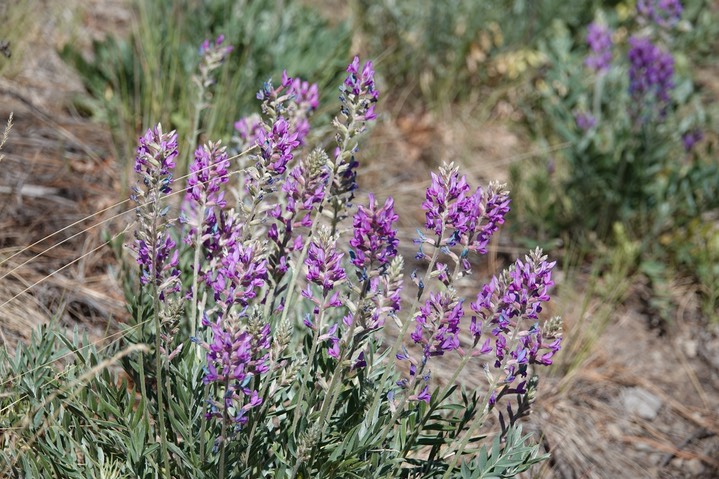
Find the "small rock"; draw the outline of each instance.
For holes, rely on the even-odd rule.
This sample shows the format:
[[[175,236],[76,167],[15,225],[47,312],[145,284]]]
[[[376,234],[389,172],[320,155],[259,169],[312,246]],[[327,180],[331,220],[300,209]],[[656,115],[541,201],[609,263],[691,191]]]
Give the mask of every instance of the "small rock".
[[[615,423],[611,423],[607,425],[607,432],[610,437],[615,440],[620,440],[623,436],[624,434],[620,426]]]
[[[692,459],[686,461],[684,465],[685,469],[694,477],[698,476],[704,472],[705,468],[701,460],[699,459]]]
[[[679,470],[683,470],[684,466],[684,460],[680,458],[675,458],[670,462],[671,466]]]
[[[685,340],[683,346],[684,352],[687,357],[691,359],[696,358],[698,353],[698,341],[694,340]]]
[[[624,389],[622,393],[622,400],[625,410],[631,414],[635,414],[644,419],[651,421],[655,419],[662,404],[661,399],[643,388],[636,387]]]

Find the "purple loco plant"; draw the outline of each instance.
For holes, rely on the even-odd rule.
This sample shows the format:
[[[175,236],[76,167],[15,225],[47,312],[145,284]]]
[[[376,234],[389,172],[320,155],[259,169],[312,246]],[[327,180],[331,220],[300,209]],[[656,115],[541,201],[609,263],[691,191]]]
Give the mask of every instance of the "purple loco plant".
[[[629,39],[630,48],[628,54],[630,65],[629,75],[630,81],[630,92],[640,109],[634,113],[635,117],[642,116],[651,118],[656,111],[660,118],[665,116],[671,99],[670,94],[673,87],[674,61],[673,56],[656,45],[648,38],[634,36]]]
[[[164,471],[179,470],[177,447],[223,477],[258,477],[279,472],[285,477],[344,477],[357,474],[406,475],[415,470],[411,460],[431,430],[455,431],[432,443],[441,458],[424,464],[437,474],[453,474],[468,442],[502,401],[508,403],[498,435],[517,445],[524,444],[515,423],[526,412],[536,389],[535,367],[550,365],[562,342],[556,321],[543,324],[539,316],[550,295],[552,264],[538,249],[488,281],[469,302],[459,279],[470,274],[509,212],[509,192],[499,183],[473,188],[455,165],[444,165],[432,175],[422,206],[426,220],[416,242],[423,276],[410,275],[416,287],[410,306],[403,305],[404,275],[394,200],[369,194],[366,203],[354,205],[360,136],[374,119],[378,95],[372,63],[353,59],[340,92],[341,109],[335,120],[337,147],[332,158],[321,148],[307,149],[310,115],[318,106],[317,86],[284,74],[279,89],[267,82],[257,96],[262,103],[262,116],[240,120],[238,130],[251,162],[239,170],[220,143],[210,142],[197,148],[189,168],[183,218],[185,242],[192,258],[187,267],[192,281],[183,294],[189,302],[189,327],[198,355],[173,350],[172,368],[166,367],[170,383],[180,373],[201,376],[201,388],[189,396],[204,398],[198,444],[174,440],[185,432],[159,433],[173,448],[163,447]],[[136,249],[144,283],[157,287],[156,308],[161,310],[179,288],[179,257],[161,201],[170,192],[171,172],[177,152],[176,136],[164,134],[159,126],[142,137],[137,166],[147,187],[134,193],[156,205],[142,211],[150,228],[139,227]],[[487,381],[464,406],[460,428],[447,427],[459,420],[451,406],[457,379],[471,360],[483,368]],[[431,375],[453,353],[460,362],[446,388],[436,388]],[[380,332],[389,322],[401,329],[392,347],[383,347]],[[524,468],[539,460],[531,447],[521,460]],[[185,396],[168,385],[167,402]],[[171,418],[157,423],[175,428],[176,408]],[[234,188],[230,178],[238,172],[241,179]],[[235,201],[226,200],[228,190],[235,194]],[[210,439],[215,447],[203,447]]]

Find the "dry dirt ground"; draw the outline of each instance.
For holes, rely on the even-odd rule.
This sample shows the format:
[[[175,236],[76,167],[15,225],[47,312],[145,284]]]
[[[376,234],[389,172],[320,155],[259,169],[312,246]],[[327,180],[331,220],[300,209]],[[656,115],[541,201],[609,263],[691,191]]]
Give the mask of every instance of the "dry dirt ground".
[[[4,122],[12,111],[16,119],[0,170],[0,341],[7,345],[28,339],[33,327],[54,320],[67,327],[78,326],[99,341],[124,315],[123,297],[115,276],[114,254],[103,244],[105,231],[119,232],[132,218],[110,219],[126,207],[111,208],[120,198],[118,165],[107,128],[82,117],[72,108],[74,96],[86,94],[78,77],[58,58],[57,49],[67,40],[86,44],[110,31],[123,35],[132,20],[125,2],[72,0],[63,9],[54,2],[37,0],[40,13],[25,45],[10,60],[13,64],[0,70],[0,121]],[[677,284],[673,294],[681,305],[673,322],[663,335],[651,327],[651,316],[642,300],[642,283],[626,285],[624,305],[610,309],[590,293],[588,274],[580,270],[559,275],[551,313],[563,315],[566,334],[564,358],[541,382],[538,402],[525,427],[536,433],[553,458],[531,476],[535,477],[578,478],[719,478],[719,327],[707,327],[699,316],[695,296],[685,285]],[[533,146],[511,127],[511,115],[499,112],[481,124],[472,120],[472,107],[462,107],[444,115],[395,110],[374,133],[368,156],[382,159],[362,167],[363,189],[394,195],[402,218],[402,241],[410,245],[416,225],[423,221],[419,207],[429,171],[446,159],[462,162],[476,180],[507,179],[508,164],[531,155]],[[521,251],[504,236],[496,243],[484,272],[495,271]],[[463,380],[468,386],[478,379],[470,373]],[[406,257],[413,257],[411,248],[404,251]]]

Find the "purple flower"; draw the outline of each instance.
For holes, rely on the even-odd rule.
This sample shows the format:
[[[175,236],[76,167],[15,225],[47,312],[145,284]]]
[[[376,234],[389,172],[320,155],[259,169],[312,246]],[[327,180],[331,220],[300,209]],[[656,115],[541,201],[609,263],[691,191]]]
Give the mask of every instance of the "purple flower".
[[[447,247],[460,243],[470,251],[486,254],[486,249],[491,237],[504,222],[504,218],[509,211],[509,195],[502,185],[493,182],[485,189],[478,187],[473,194],[464,176],[459,176],[458,169],[451,164],[440,167],[440,175],[432,173],[432,182],[425,195],[425,200],[422,205],[426,217],[425,226],[446,241]],[[434,246],[446,246],[442,243]]]
[[[138,173],[144,173],[146,181],[161,183],[161,192],[167,195],[171,190],[170,185],[172,178],[171,171],[176,166],[175,161],[178,155],[177,136],[175,131],[168,133],[163,133],[161,124],[158,124],[153,128],[148,129],[144,135],[140,137],[136,155],[134,171]]]
[[[574,116],[577,127],[586,132],[596,126],[596,118],[592,114],[584,112],[576,112]]]
[[[585,65],[589,68],[598,73],[602,73],[609,69],[612,59],[612,46],[611,31],[604,25],[595,22],[589,25],[586,39],[591,51],[585,60]]]
[[[363,67],[361,73],[359,71],[360,61],[358,56],[355,56],[353,60],[348,66],[346,70],[348,74],[344,82],[346,88],[346,92],[350,93],[356,97],[362,95],[366,95],[375,100],[379,98],[379,93],[376,89],[374,78],[375,74],[372,61],[367,61]]]
[[[225,38],[221,33],[213,43],[209,39],[205,39],[199,47],[199,55],[203,57],[213,57],[211,61],[216,62],[220,62],[225,59],[226,56],[234,50],[234,47],[230,45],[226,46],[222,46]]]
[[[309,246],[307,257],[305,261],[305,265],[307,269],[306,278],[308,282],[322,286],[324,297],[340,282],[346,278],[346,274],[341,264],[343,254],[336,251],[336,240],[327,233],[320,232],[318,239],[312,241]]]
[[[239,327],[239,321],[233,317],[225,318],[219,317],[216,323],[203,318],[203,325],[211,327],[212,339],[210,343],[199,343],[206,351],[207,368],[202,381],[206,384],[216,383],[227,386],[222,404],[215,404],[206,415],[208,419],[212,417],[223,418],[222,410],[234,411],[234,416],[229,419],[239,424],[245,424],[248,420],[246,413],[252,408],[259,406],[263,402],[257,391],[246,387],[252,377],[266,373],[269,368],[270,327],[268,323],[255,335]],[[243,398],[247,397],[242,408],[235,407]]]
[[[440,356],[445,353],[459,348],[459,323],[464,314],[461,300],[457,300],[451,289],[449,292],[433,293],[421,308],[419,313],[415,319],[417,323],[415,330],[411,333],[411,337],[414,342],[423,346],[423,354],[426,359],[432,356]]]
[[[422,208],[426,213],[425,227],[434,231],[437,236],[442,235],[445,225],[463,225],[467,219],[464,214],[463,210],[466,194],[470,189],[465,176],[460,177],[457,168],[448,170],[440,170],[440,174],[431,173],[431,185],[426,191]]]
[[[704,136],[703,132],[698,129],[693,129],[683,134],[682,139],[683,145],[686,152],[690,152],[696,145],[703,140]]]
[[[333,178],[330,192],[330,196],[334,199],[332,203],[335,218],[341,218],[340,214],[348,208],[349,204],[354,197],[354,192],[357,187],[356,181],[358,162],[356,158],[358,147],[355,138],[366,130],[366,123],[376,118],[374,107],[379,97],[379,93],[375,86],[373,65],[371,61],[366,62],[360,71],[360,64],[359,57],[355,57],[347,68],[348,75],[340,89],[340,96],[341,108],[340,113],[334,120],[334,124],[338,131],[336,138],[338,147],[335,151]]]
[[[171,192],[172,172],[175,166],[175,160],[178,155],[176,132],[164,133],[159,123],[155,128],[150,128],[139,140],[134,169],[142,177],[142,188],[134,186],[132,198],[139,204],[136,209],[139,225],[135,233],[134,249],[137,255],[137,261],[140,267],[140,279],[142,284],[152,284],[157,287],[160,299],[164,300],[167,294],[176,292],[180,290],[177,246],[167,229],[171,222],[167,217],[167,209],[161,204],[163,197]]]
[[[254,114],[244,117],[234,123],[234,129],[236,130],[241,149],[258,144],[259,132],[263,130],[263,126],[261,118],[258,114]]]
[[[297,138],[297,133],[290,131],[287,122],[283,117],[279,117],[274,123],[269,133],[262,129],[257,131],[257,143],[260,148],[262,161],[266,169],[275,174],[281,174],[285,172],[287,164],[293,159],[293,155],[292,151],[300,144]]]
[[[196,203],[212,206],[216,205],[222,208],[226,204],[223,199],[223,195],[220,191],[221,184],[227,183],[229,179],[228,172],[229,162],[225,147],[220,147],[220,143],[210,143],[197,148],[194,158],[189,167],[190,172],[188,178],[188,194]]]
[[[359,268],[369,268],[375,261],[381,266],[389,263],[397,253],[398,240],[396,236],[396,231],[393,226],[399,218],[394,209],[394,203],[392,197],[388,197],[382,207],[378,209],[374,195],[370,192],[368,208],[360,205],[353,221],[354,235],[349,244],[354,248],[354,257],[351,262]]]
[[[673,87],[674,60],[671,54],[663,51],[647,38],[634,36],[629,39],[630,48],[628,53],[630,64],[630,92],[633,99],[640,105],[640,111],[644,103],[649,103],[649,106],[658,108],[660,117],[664,115],[670,102],[670,92]]]
[[[484,287],[470,307],[473,312],[469,331],[475,338],[474,345],[478,345],[482,337],[486,334],[485,340],[474,354],[486,355],[492,352],[490,339],[494,341],[494,366],[499,368],[507,357],[504,367],[508,383],[512,382],[517,373],[526,377],[526,368],[517,367],[528,362],[544,364],[549,364],[550,355],[545,352],[539,355],[540,349],[555,348],[552,353],[559,349],[559,342],[553,343],[551,348],[543,342],[541,331],[536,324],[543,304],[550,300],[549,289],[554,285],[550,275],[556,262],[547,262],[540,249],[536,249],[523,260],[519,259],[499,277],[495,276]],[[531,321],[533,325],[528,331],[523,328],[523,322]],[[519,337],[518,344],[510,344],[511,337]]]
[[[661,27],[668,28],[672,27],[678,23],[681,17],[683,11],[683,7],[680,0],[637,0],[637,12],[642,20],[654,22]]]

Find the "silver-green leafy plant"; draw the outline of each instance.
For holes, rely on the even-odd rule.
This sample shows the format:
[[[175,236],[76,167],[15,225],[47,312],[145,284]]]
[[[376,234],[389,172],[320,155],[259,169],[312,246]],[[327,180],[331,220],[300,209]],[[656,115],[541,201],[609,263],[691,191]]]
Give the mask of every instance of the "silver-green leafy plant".
[[[262,116],[241,120],[236,143],[243,145],[241,164],[217,141],[196,148],[184,191],[176,188],[173,171],[178,153],[177,135],[153,126],[140,140],[134,167],[141,181],[132,194],[138,203],[136,233],[131,248],[139,266],[139,284],[129,299],[133,320],[107,352],[46,330],[3,361],[0,379],[12,394],[0,396],[2,427],[11,427],[24,417],[31,423],[3,435],[4,474],[13,477],[98,477],[111,471],[114,477],[277,478],[441,478],[512,477],[546,458],[517,421],[527,415],[538,391],[537,367],[549,365],[561,344],[561,321],[540,319],[552,285],[553,263],[537,248],[472,292],[458,283],[471,274],[509,211],[509,191],[499,183],[473,188],[457,166],[445,165],[433,174],[422,204],[426,220],[416,239],[416,269],[407,275],[396,228],[398,218],[393,199],[369,195],[367,204],[355,204],[360,139],[374,119],[379,96],[372,62],[361,63],[355,56],[340,89],[340,109],[333,122],[336,146],[332,152],[306,146],[309,118],[319,99],[316,86],[284,74],[278,87],[268,80],[256,97],[262,102]],[[458,356],[449,381],[442,388],[434,378],[451,354]],[[481,372],[481,386],[468,390],[460,384],[469,367]],[[101,361],[107,354],[123,363],[122,380]],[[178,221],[172,220],[173,195],[185,192]],[[80,376],[84,382],[69,390],[65,381]],[[393,322],[400,331],[394,340],[385,328]]]

